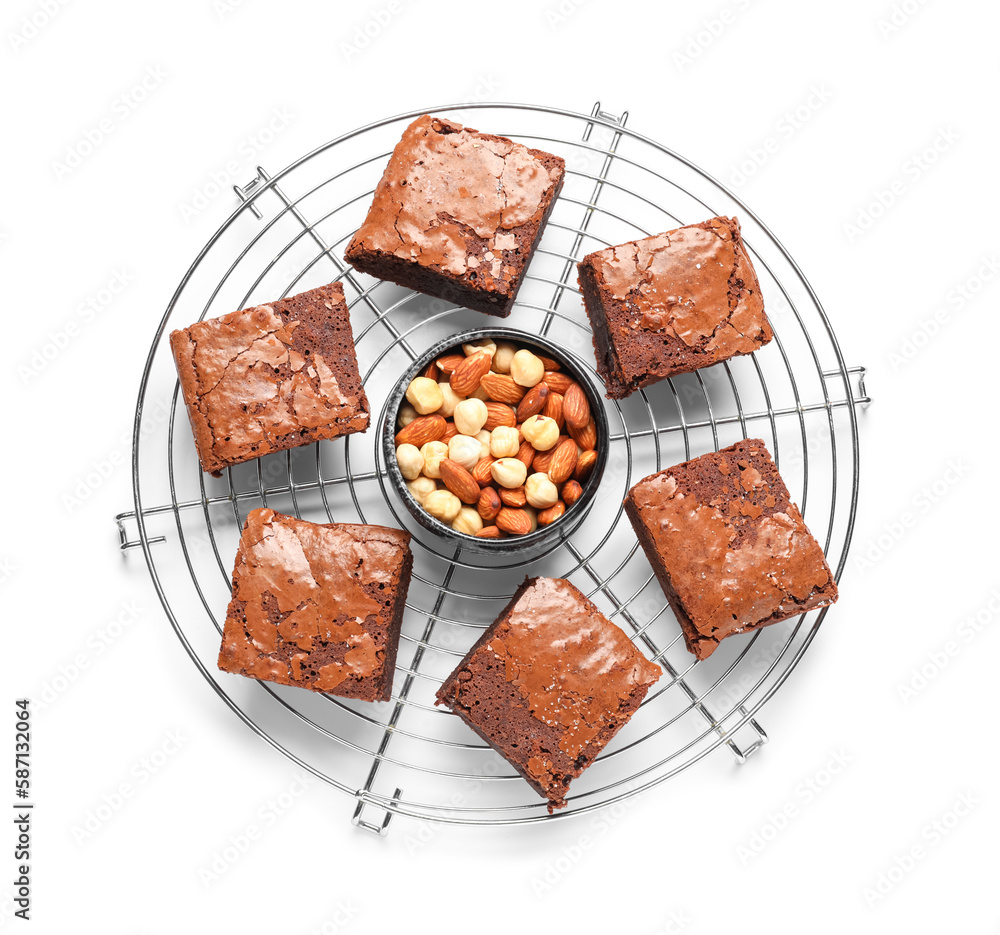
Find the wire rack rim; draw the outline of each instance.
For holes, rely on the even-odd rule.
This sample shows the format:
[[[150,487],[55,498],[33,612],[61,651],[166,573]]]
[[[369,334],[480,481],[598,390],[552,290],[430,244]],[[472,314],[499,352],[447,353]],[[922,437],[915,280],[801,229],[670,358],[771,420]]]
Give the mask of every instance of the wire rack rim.
[[[615,796],[552,815],[542,814],[526,817],[473,819],[434,814],[448,807],[412,804],[365,790],[357,790],[310,765],[257,725],[212,677],[183,632],[167,598],[150,550],[151,539],[146,530],[139,471],[142,421],[149,379],[168,321],[196,269],[239,216],[265,192],[276,189],[279,183],[298,167],[335,146],[363,133],[429,112],[508,109],[558,115],[581,121],[591,129],[598,125],[641,142],[688,167],[727,197],[751,218],[794,272],[823,324],[837,360],[847,400],[856,400],[850,382],[850,373],[828,317],[816,293],[799,266],[778,238],[737,195],[700,167],[673,150],[625,126],[596,106],[591,114],[546,105],[503,102],[453,103],[397,114],[347,132],[305,154],[271,177],[258,167],[260,181],[204,245],[179,282],[158,325],[142,372],[133,427],[132,469],[134,513],[142,553],[158,597],[182,645],[213,689],[251,730],[306,771],[365,802],[383,808],[388,812],[458,824],[497,825],[522,824],[569,817],[612,805],[660,783],[708,755],[734,735],[782,685],[814,637],[825,614],[825,609],[809,629],[792,660],[741,719],[688,760],[640,785],[625,788]],[[854,405],[848,405],[855,492],[859,473],[859,454],[857,416]],[[837,573],[838,578],[845,564],[855,524],[855,507],[852,503]],[[483,808],[478,811],[530,810],[531,806],[511,806],[507,809]]]

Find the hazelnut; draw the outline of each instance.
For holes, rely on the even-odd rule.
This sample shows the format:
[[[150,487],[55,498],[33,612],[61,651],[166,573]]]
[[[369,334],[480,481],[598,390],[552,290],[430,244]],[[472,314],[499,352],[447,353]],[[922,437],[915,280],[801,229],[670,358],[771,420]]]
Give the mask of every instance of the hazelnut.
[[[481,452],[480,459],[490,455],[491,432],[484,429],[474,435],[481,445]]]
[[[424,459],[419,448],[411,444],[402,444],[396,450],[397,463],[404,478],[409,481],[416,479],[423,471]]]
[[[509,488],[516,488],[525,483],[527,472],[526,466],[520,460],[510,457],[506,457],[493,462],[490,468],[493,479],[501,486]]]
[[[448,441],[446,457],[459,464],[467,470],[471,470],[482,458],[482,443],[475,437],[464,435],[455,435]]]
[[[485,402],[477,398],[468,398],[460,401],[453,410],[453,417],[456,427],[461,435],[474,436],[481,431],[487,420],[489,414]]]
[[[520,446],[519,434],[517,428],[504,426],[499,426],[491,433],[489,453],[497,459],[516,456]]]
[[[400,406],[398,417],[398,423],[401,428],[407,426],[418,417],[418,413],[407,401]]]
[[[441,441],[432,441],[424,444],[419,450],[423,458],[423,472],[427,477],[435,479],[440,478],[440,462],[449,456],[449,445]]]
[[[559,493],[557,487],[546,474],[536,472],[528,477],[525,483],[525,490],[527,501],[531,506],[540,509],[545,509],[555,504],[559,498]]]
[[[541,415],[534,415],[527,419],[521,426],[521,431],[525,439],[538,451],[546,451],[554,447],[558,441],[560,433],[558,425],[552,418]]]
[[[484,350],[492,357],[496,355],[497,345],[491,338],[483,338],[472,342],[463,344],[462,348],[465,355],[470,356]]]
[[[436,381],[427,377],[420,376],[413,379],[406,390],[406,398],[412,405],[417,413],[423,415],[432,413],[438,410],[444,401],[441,389]]]
[[[420,476],[406,485],[408,489],[414,498],[422,505],[427,495],[437,489],[437,485],[434,480],[425,476]]]
[[[452,523],[452,528],[459,532],[474,536],[482,529],[484,524],[482,518],[474,507],[462,507],[459,512],[457,517]]]
[[[544,365],[541,359],[529,350],[522,348],[513,355],[510,364],[510,375],[519,386],[526,387],[532,387],[540,383],[545,374]]]
[[[423,502],[423,507],[432,516],[447,523],[451,523],[458,517],[462,504],[458,497],[449,490],[443,488],[429,492]]]
[[[493,368],[496,372],[505,374],[510,372],[511,361],[518,350],[517,346],[510,342],[502,341],[496,343],[496,350],[493,356]]]
[[[456,393],[448,382],[440,382],[439,380],[438,385],[442,393],[443,401],[437,411],[438,413],[446,418],[452,418],[455,408],[464,398]]]

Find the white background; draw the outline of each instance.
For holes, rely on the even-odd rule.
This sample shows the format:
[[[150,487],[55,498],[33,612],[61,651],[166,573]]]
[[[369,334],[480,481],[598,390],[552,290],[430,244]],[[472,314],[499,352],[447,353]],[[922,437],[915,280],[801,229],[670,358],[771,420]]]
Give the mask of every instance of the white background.
[[[996,890],[998,813],[995,729],[997,552],[995,383],[997,218],[997,5],[975,0],[854,0],[824,5],[778,0],[691,3],[513,2],[494,4],[400,0],[353,4],[186,0],[157,6],[112,0],[66,2],[9,0],[0,15],[3,125],[0,251],[6,326],[3,571],[5,744],[13,744],[13,698],[39,695],[81,653],[86,665],[34,722],[33,928],[40,932],[259,932],[520,931],[1000,931]],[[293,767],[244,728],[210,691],[170,631],[138,553],[120,556],[112,516],[131,505],[128,436],[140,372],[154,327],[185,268],[235,204],[226,193],[190,220],[179,209],[219,166],[238,158],[246,182],[258,160],[276,169],[338,134],[391,113],[473,96],[589,109],[594,100],[632,113],[630,126],[677,149],[723,180],[768,135],[780,142],[738,191],[790,249],[823,298],[849,363],[867,364],[874,405],[861,418],[862,494],[853,555],[874,555],[870,568],[848,563],[839,602],[810,651],[810,666],[764,709],[772,743],[748,765],[705,764],[654,790],[607,828],[586,817],[525,830],[434,829],[400,818],[384,840],[350,827],[348,799],[313,783],[273,825],[260,821],[261,808],[293,787]],[[210,885],[198,873],[252,822],[262,826],[261,838]],[[77,842],[73,830],[125,780],[135,792],[94,837]],[[56,167],[107,116],[111,131],[71,172]],[[290,119],[251,160],[240,155],[279,109]],[[80,307],[121,272],[128,285],[91,315]],[[42,368],[22,369],[74,321],[78,330]],[[63,496],[107,460],[113,468],[75,505]],[[133,108],[114,104],[146,76],[149,90]],[[904,696],[913,669],[927,670],[926,688]],[[879,216],[860,237],[848,229],[864,211]],[[5,838],[2,877],[8,892],[15,867]],[[789,134],[787,112],[804,107],[807,118]],[[127,625],[109,644],[101,635],[118,617]],[[136,764],[163,749],[155,774]],[[2,926],[21,928],[4,901]],[[821,795],[803,796],[808,781],[823,783]],[[889,208],[876,199],[898,183]],[[893,883],[870,898],[882,873]],[[923,855],[900,870],[914,844]],[[978,611],[983,628],[962,627]]]

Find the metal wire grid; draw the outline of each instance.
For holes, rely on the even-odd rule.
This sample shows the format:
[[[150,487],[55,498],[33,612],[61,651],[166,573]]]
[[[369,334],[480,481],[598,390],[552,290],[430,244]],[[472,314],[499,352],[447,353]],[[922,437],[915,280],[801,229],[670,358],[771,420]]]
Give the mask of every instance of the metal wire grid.
[[[463,554],[414,523],[387,484],[378,437],[387,394],[403,365],[439,338],[483,322],[483,317],[355,273],[340,259],[402,125],[427,110],[391,117],[337,138],[272,177],[264,170],[237,193],[243,203],[202,250],[181,282],[157,330],[143,373],[135,419],[133,458],[134,511],[117,516],[123,550],[140,546],[161,602],[186,651],[216,692],[251,729],[297,765],[355,798],[354,823],[384,833],[394,813],[458,823],[501,825],[549,820],[602,808],[659,783],[725,745],[742,762],[768,740],[755,715],[802,658],[827,610],[729,641],[702,664],[690,657],[621,509],[623,493],[641,476],[742,437],[762,433],[790,485],[800,473],[799,504],[805,514],[811,486],[830,502],[828,516],[807,515],[839,577],[845,564],[856,510],[859,472],[856,406],[866,403],[862,368],[848,368],[816,294],[783,246],[744,205],[694,164],[626,127],[626,115],[608,115],[597,104],[589,115],[549,107],[487,103],[430,108],[476,125],[464,112],[487,111],[491,130],[567,156],[567,180],[510,320],[559,338],[579,366],[593,370],[590,334],[575,283],[575,262],[593,249],[734,210],[740,215],[776,332],[774,344],[757,355],[666,382],[609,407],[613,460],[602,484],[602,497],[580,531],[530,561],[491,562],[485,575],[481,556]],[[263,504],[319,521],[381,522],[411,529],[415,561],[392,700],[375,706],[221,675],[214,666],[238,532],[247,511]],[[433,692],[527,572],[571,578],[665,670],[628,728],[575,785],[569,808],[552,816],[517,775],[449,713],[433,706]],[[378,417],[367,434],[270,456],[207,480],[197,465],[164,338],[165,329],[329,281],[331,271],[347,288],[366,387]],[[173,384],[165,422],[147,414],[151,387]],[[152,536],[148,525],[170,518],[177,534]],[[664,207],[673,194],[691,216]],[[353,163],[342,155],[353,142],[361,155]],[[130,540],[124,523],[135,520],[139,538]],[[225,271],[202,274],[213,262]]]

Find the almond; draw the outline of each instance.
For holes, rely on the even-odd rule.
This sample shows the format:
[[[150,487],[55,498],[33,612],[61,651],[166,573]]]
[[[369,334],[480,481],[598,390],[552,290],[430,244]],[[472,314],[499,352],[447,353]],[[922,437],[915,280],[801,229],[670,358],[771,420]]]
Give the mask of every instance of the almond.
[[[596,463],[597,457],[596,451],[590,450],[585,450],[579,455],[574,472],[574,480],[583,483],[590,475]]]
[[[575,428],[568,424],[567,418],[567,430],[571,438],[573,438],[580,447],[586,450],[591,450],[595,448],[597,440],[596,424],[592,416],[585,427],[581,429]]]
[[[542,362],[545,371],[558,371],[561,369],[561,365],[558,361],[543,355],[537,355]]]
[[[421,375],[425,377],[433,380],[437,383],[440,378],[440,372],[436,362],[430,362],[424,370]]]
[[[576,443],[571,437],[558,444],[554,450],[548,466],[547,473],[554,484],[559,485],[570,479],[577,465],[578,460]]]
[[[489,522],[495,519],[503,504],[496,490],[491,487],[484,487],[481,491],[479,499],[477,503],[477,511],[483,520]]]
[[[549,387],[552,392],[558,393],[564,395],[573,382],[572,378],[558,371],[546,371],[542,381]]]
[[[464,354],[449,354],[437,359],[436,363],[442,374],[451,374],[466,358]]]
[[[526,468],[531,468],[533,460],[535,456],[536,450],[530,441],[523,440],[515,457],[523,463]]]
[[[487,539],[498,539],[502,538],[502,534],[499,528],[495,525],[488,526],[484,526],[476,535],[477,537]]]
[[[538,512],[537,519],[539,525],[547,525],[555,521],[565,514],[566,505],[561,499],[551,506]]]
[[[525,510],[518,508],[502,507],[496,516],[496,526],[499,530],[514,535],[524,535],[530,532],[532,528],[531,518]]]
[[[516,420],[520,424],[532,416],[542,412],[550,392],[546,385],[540,383],[530,388],[519,404],[516,411]]]
[[[526,505],[527,501],[525,486],[523,485],[516,488],[500,488],[498,492],[499,498],[504,505],[510,507],[522,507]]]
[[[479,461],[472,469],[471,474],[474,479],[481,486],[486,486],[492,484],[491,464],[497,459],[492,456],[486,456]]]
[[[555,452],[561,443],[568,440],[568,436],[560,436],[556,444],[549,450],[536,452],[531,465],[534,470],[543,473],[548,472],[550,463]]]
[[[576,429],[585,429],[591,417],[589,402],[580,384],[574,382],[564,394],[563,413],[567,426]]]
[[[569,480],[563,487],[561,492],[563,500],[568,508],[574,504],[579,498],[582,493],[582,485],[576,480]]]
[[[509,375],[488,372],[482,376],[480,385],[490,399],[499,402],[510,404],[518,404],[526,393],[526,389],[515,382]]]
[[[446,430],[446,421],[443,416],[436,414],[418,416],[396,434],[395,439],[396,446],[404,444],[412,444],[419,448],[428,442],[440,440]]]
[[[450,420],[447,420],[444,432],[441,437],[441,441],[447,442],[453,437],[458,434],[458,429],[454,422]]]
[[[469,471],[456,462],[446,458],[440,462],[440,468],[441,480],[448,489],[464,503],[469,504],[477,504],[480,496],[480,487]]]
[[[514,409],[505,403],[490,400],[486,402],[487,414],[487,419],[483,427],[487,431],[491,432],[496,428],[503,426],[508,427],[513,427],[517,425],[518,420]]]
[[[564,426],[564,417],[563,413],[564,399],[563,395],[550,391],[542,414],[553,419],[557,424],[561,432]]]
[[[465,358],[451,373],[449,382],[454,392],[460,396],[466,397],[479,388],[481,379],[489,372],[492,358],[488,352],[480,352]]]

